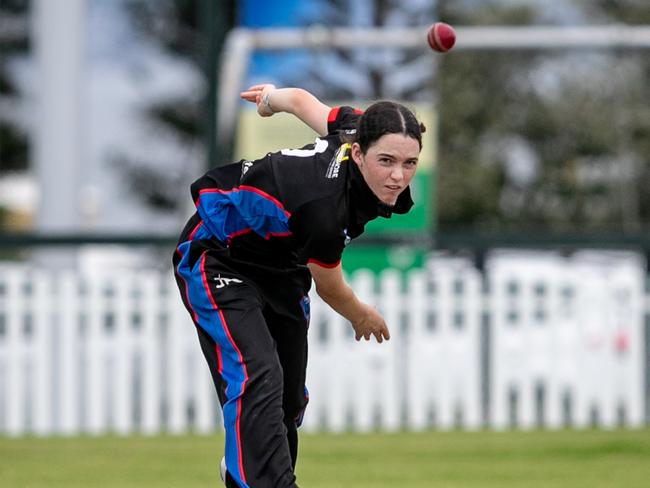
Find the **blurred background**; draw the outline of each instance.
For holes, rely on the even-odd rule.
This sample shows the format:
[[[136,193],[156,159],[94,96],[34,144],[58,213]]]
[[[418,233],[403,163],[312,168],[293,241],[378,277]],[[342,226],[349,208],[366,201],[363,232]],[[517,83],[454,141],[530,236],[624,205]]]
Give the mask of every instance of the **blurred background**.
[[[543,1],[539,0],[277,0],[2,0],[0,14],[0,436],[219,432],[219,414],[194,333],[173,287],[170,262],[177,235],[193,209],[188,186],[209,167],[311,142],[316,135],[283,113],[263,120],[237,98],[240,90],[260,81],[306,88],[327,103],[363,106],[383,97],[407,103],[427,125],[421,166],[413,185],[415,210],[405,217],[373,222],[366,235],[346,251],[344,266],[358,292],[381,309],[394,333],[389,347],[354,343],[346,325],[313,296],[310,378],[311,402],[304,426],[311,432],[590,427],[642,427],[650,422],[650,306],[648,280],[650,185],[650,6],[646,0]],[[457,45],[447,54],[433,53],[426,44],[427,27],[439,19],[457,27]],[[339,371],[340,383],[324,372]]]

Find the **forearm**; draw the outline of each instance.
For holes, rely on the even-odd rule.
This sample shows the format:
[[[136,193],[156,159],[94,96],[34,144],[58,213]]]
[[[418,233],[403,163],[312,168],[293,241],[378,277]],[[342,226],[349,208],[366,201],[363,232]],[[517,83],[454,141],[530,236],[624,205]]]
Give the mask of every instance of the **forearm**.
[[[262,95],[260,103],[265,111],[269,114],[280,112],[291,113],[322,136],[327,135],[327,118],[329,114],[330,107],[324,104],[308,91],[298,88],[280,88],[266,91]]]
[[[298,108],[300,97],[309,92],[307,92],[298,88],[277,88],[266,93],[262,96],[262,104],[273,113],[284,112],[296,115],[295,114]]]
[[[321,287],[316,287],[317,294],[334,310],[352,323],[362,320],[365,312],[364,304],[358,299],[350,286],[345,284],[334,291],[325,290]]]
[[[355,339],[360,340],[363,336],[367,341],[373,334],[378,342],[390,339],[390,334],[383,318],[373,307],[360,301],[352,289],[344,280],[340,264],[333,268],[325,268],[310,263],[308,265],[316,286],[316,290],[320,297],[335,311],[350,321],[355,331]]]

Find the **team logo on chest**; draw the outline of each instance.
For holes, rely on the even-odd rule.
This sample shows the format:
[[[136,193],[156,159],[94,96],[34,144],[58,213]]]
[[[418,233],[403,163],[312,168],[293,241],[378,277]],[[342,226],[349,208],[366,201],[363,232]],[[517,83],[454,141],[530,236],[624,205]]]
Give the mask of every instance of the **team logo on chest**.
[[[338,149],[330,162],[325,176],[329,179],[336,179],[339,175],[341,164],[344,161],[349,160],[348,151],[351,147],[351,145],[347,143],[341,145]]]
[[[344,239],[344,246],[346,246],[350,243],[352,239],[348,234],[348,230],[346,227],[343,231]]]
[[[242,171],[241,176],[244,176],[252,166],[254,164],[250,161],[244,161],[242,164]]]

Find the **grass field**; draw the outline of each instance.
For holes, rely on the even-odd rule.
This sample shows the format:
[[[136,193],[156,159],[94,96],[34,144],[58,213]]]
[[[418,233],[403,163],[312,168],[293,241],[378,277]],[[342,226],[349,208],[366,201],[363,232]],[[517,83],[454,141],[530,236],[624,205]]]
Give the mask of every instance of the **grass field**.
[[[433,487],[456,488],[474,487],[615,488],[650,487],[650,429],[633,431],[622,431],[466,433],[379,434],[363,435],[302,435],[298,472],[299,485],[303,488],[347,487],[368,488]],[[1,488],[44,487],[139,487],[219,487],[217,464],[222,452],[222,437],[160,437],[45,439],[0,439],[0,484]]]

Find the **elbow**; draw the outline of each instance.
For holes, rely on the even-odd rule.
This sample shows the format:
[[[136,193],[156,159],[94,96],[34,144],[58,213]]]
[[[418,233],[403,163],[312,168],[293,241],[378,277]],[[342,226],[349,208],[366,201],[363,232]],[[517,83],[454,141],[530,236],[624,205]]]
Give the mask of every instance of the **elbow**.
[[[316,291],[320,298],[326,302],[328,304],[331,298],[331,293],[328,292],[325,287],[321,286],[318,286],[318,283],[316,286]]]
[[[320,298],[327,304],[331,304],[337,301],[337,297],[336,293],[333,293],[332,290],[323,286],[316,285],[316,291]]]
[[[346,286],[320,286],[316,285],[316,291],[320,298],[324,301],[329,305],[338,304],[346,301],[349,297],[349,288]]]

